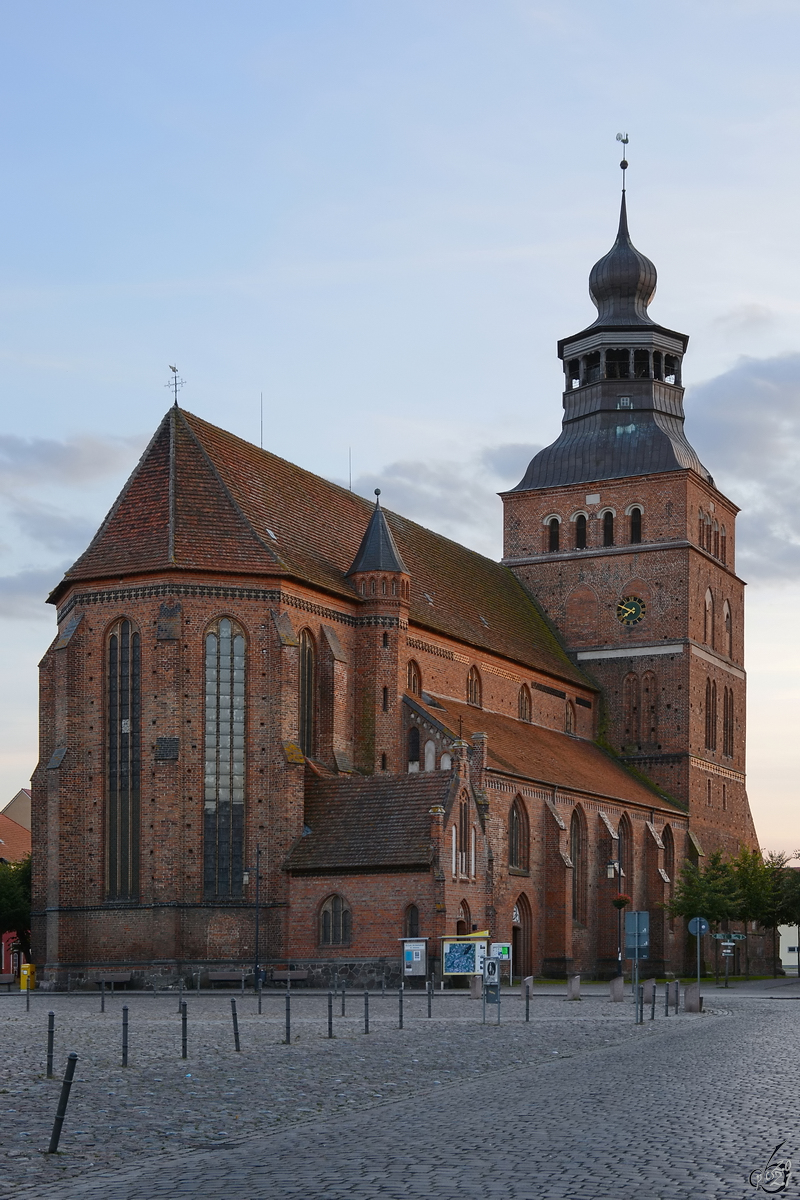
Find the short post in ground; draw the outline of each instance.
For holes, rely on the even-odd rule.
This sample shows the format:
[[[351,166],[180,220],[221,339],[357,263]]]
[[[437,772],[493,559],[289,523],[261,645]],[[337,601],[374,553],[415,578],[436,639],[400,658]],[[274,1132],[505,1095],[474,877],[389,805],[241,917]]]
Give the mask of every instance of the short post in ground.
[[[124,1005],[122,1009],[122,1067],[128,1067],[128,1030],[129,1010],[127,1005]]]
[[[327,1000],[328,1034],[327,1035],[329,1039],[333,1038],[333,993],[329,989]]]
[[[48,1013],[47,1057],[47,1078],[53,1078],[54,1035],[55,1027],[55,1013],[51,1009]]]
[[[183,1000],[181,1008],[181,1031],[182,1051],[181,1056],[184,1060],[188,1058],[188,1025],[187,1002]]]
[[[231,1010],[234,1038],[235,1052],[240,1052],[240,1044],[238,1024],[238,1019],[235,999],[231,997]]]
[[[74,1076],[78,1055],[74,1052],[70,1052],[68,1059],[50,1141],[47,1153],[52,1154],[57,1152],[66,1111]]]
[[[290,992],[287,991],[285,999],[285,1045],[291,1045],[291,1001]]]

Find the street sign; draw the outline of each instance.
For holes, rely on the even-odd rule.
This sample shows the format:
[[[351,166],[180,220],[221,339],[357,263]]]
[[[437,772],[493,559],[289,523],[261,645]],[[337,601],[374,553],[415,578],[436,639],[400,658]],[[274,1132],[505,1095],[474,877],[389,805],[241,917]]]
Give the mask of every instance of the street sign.
[[[649,912],[643,911],[625,912],[625,957],[629,959],[638,960],[649,958]]]
[[[689,922],[688,929],[690,934],[697,936],[699,932],[701,936],[708,933],[710,928],[708,921],[702,917],[694,917]]]
[[[746,934],[736,932],[738,933],[733,933],[728,936],[735,941],[746,940]]]

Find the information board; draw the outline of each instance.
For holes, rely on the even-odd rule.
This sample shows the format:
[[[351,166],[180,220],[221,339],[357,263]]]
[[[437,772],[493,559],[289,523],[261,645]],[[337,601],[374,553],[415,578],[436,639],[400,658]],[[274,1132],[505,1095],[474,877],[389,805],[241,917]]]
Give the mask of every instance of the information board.
[[[444,975],[482,975],[487,951],[487,942],[472,940],[454,938],[442,940],[442,971]]]

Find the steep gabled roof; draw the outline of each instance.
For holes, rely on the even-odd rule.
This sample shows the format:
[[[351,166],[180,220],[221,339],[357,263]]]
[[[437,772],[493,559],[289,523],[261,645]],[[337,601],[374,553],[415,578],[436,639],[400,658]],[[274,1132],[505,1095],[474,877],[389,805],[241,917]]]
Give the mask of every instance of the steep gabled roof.
[[[435,803],[447,807],[451,791],[457,784],[452,773],[439,771],[426,774],[359,776],[324,778],[307,777],[304,815],[308,833],[297,842],[288,857],[285,868],[293,873],[341,872],[386,869],[429,869],[433,856],[430,809]]]
[[[213,571],[256,577],[295,579],[352,601],[358,599],[347,577],[374,512],[368,500],[175,407],[169,411],[97,535],[49,598],[55,604],[73,582],[173,571]],[[570,660],[531,597],[508,568],[390,511],[380,509],[401,560],[411,577],[411,623],[542,671],[591,687]]]
[[[485,732],[488,737],[488,766],[500,772],[506,772],[545,786],[566,790],[573,789],[616,800],[648,806],[672,804],[653,788],[627,770],[625,766],[593,742],[500,714],[486,711],[445,697],[435,697],[440,707],[430,707],[415,696],[414,703],[424,709],[429,719],[457,738],[460,724],[464,740],[471,740],[475,732]]]

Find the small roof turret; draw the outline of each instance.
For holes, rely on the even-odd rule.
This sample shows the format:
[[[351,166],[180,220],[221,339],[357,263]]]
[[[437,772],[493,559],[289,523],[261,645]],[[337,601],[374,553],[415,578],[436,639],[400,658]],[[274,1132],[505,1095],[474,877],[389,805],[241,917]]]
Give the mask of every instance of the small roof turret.
[[[348,577],[359,572],[374,571],[409,573],[401,557],[380,505],[380,488],[375,488],[376,501],[375,507],[351,567],[347,573]]]

